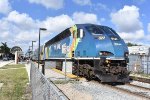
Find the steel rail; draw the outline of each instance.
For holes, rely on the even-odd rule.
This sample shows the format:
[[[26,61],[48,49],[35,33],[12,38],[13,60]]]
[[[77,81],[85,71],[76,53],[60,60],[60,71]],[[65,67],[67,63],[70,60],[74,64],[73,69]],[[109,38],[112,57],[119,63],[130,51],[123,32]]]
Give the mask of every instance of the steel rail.
[[[136,87],[134,88],[137,88],[150,91],[150,88],[145,87],[137,85],[135,85],[130,83],[125,85]]]
[[[150,96],[144,95],[138,92],[133,92],[127,89],[123,89],[123,88],[110,85],[106,84],[101,84],[103,85],[116,90],[126,93],[130,95],[131,95],[141,98],[142,100],[145,99],[143,100],[147,99],[145,100],[150,100]]]

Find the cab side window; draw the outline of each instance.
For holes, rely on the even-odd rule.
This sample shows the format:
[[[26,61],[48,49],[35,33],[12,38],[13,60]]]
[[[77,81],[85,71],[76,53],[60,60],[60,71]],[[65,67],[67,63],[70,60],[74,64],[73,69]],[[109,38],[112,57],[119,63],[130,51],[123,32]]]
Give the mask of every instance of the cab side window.
[[[77,32],[77,38],[83,38],[85,35],[84,30],[82,29],[78,29]]]

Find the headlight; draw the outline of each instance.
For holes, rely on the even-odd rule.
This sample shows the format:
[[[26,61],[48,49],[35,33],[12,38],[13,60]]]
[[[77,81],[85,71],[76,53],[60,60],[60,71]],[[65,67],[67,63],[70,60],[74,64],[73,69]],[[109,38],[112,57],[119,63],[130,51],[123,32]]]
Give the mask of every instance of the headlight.
[[[101,52],[99,54],[101,57],[103,53]]]
[[[126,51],[124,55],[126,56],[124,57],[126,57],[130,56],[129,55],[128,51],[127,53]]]
[[[106,51],[100,51],[99,54],[101,56],[112,56],[113,54],[113,53]]]

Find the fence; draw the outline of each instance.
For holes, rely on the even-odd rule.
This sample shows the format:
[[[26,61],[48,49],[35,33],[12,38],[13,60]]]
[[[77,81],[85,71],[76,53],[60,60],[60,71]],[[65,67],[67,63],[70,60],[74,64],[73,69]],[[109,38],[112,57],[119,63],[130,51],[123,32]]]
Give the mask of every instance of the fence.
[[[31,81],[30,81],[32,89],[32,100],[69,100],[54,84],[50,81],[47,80],[44,76],[39,70],[37,66],[35,64],[31,63],[30,76]]]
[[[129,58],[128,70],[132,72],[138,72],[148,74],[150,74],[150,56],[142,55],[130,55]]]

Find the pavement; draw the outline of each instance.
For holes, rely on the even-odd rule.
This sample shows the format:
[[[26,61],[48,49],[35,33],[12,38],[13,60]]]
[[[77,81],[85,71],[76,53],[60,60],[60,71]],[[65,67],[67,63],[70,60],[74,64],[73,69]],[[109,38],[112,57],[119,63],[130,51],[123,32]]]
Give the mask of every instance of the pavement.
[[[2,67],[13,62],[13,60],[8,61],[4,61],[0,60],[0,67]],[[4,83],[0,83],[0,89],[1,91],[1,87],[2,87]]]
[[[30,73],[31,63],[27,64],[25,64],[28,76],[30,82]]]
[[[1,90],[4,83],[0,83],[0,92]]]
[[[53,81],[58,80],[65,80],[65,75],[62,74],[52,69],[45,69],[45,77]],[[66,80],[70,80],[70,78],[66,76]]]
[[[50,69],[52,68],[46,68],[45,71],[45,76],[48,80],[49,79],[53,81],[58,80],[68,80],[77,78],[78,77],[72,74],[67,73],[65,78],[65,73],[61,71],[54,68]],[[30,82],[30,73],[31,63],[27,64],[25,64],[29,79]],[[39,69],[42,73],[42,67],[40,64]],[[33,63],[35,64],[36,67],[37,65],[37,63]]]
[[[0,67],[2,67],[15,61],[12,60],[8,61],[2,61],[1,59],[0,63]]]

